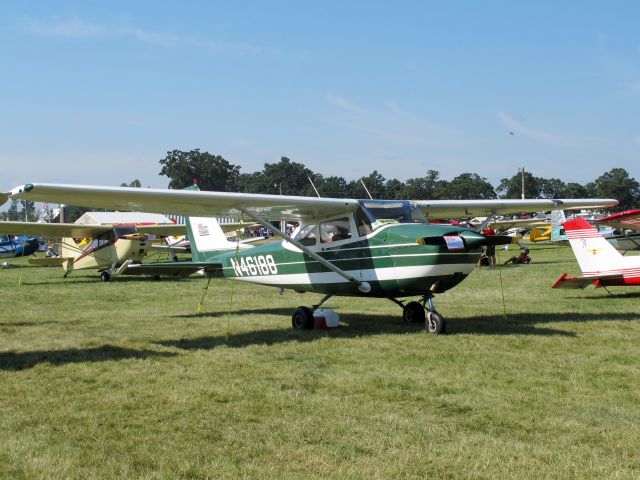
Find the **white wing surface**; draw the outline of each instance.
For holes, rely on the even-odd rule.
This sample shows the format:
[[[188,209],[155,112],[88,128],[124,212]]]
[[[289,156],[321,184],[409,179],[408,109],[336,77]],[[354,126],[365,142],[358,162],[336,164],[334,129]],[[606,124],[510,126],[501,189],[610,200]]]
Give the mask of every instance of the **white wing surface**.
[[[69,185],[45,184],[34,183],[16,187],[10,193],[11,197],[35,201],[120,210],[139,211],[196,216],[227,216],[240,217],[241,209],[246,209],[266,220],[308,220],[349,213],[357,208],[359,202],[354,199],[342,199],[203,191]],[[617,205],[617,201],[613,199],[540,199],[511,200],[496,199],[492,200],[420,200],[415,203],[430,216],[448,218],[464,216],[485,216],[497,213],[515,213],[579,207],[605,207]]]
[[[111,230],[113,226],[91,225],[87,225],[68,223],[49,223],[27,222],[3,221],[0,224],[0,233],[6,234],[36,236],[52,238],[63,237],[83,238],[88,237],[95,238],[101,234]]]
[[[35,183],[14,188],[10,193],[11,197],[35,201],[120,210],[152,212],[206,217],[241,216],[240,208],[245,208],[265,219],[272,220],[288,219],[293,220],[308,219],[345,214],[357,208],[358,200],[237,193],[183,190],[68,185],[42,184]]]
[[[415,203],[430,217],[440,218],[487,216],[494,214],[505,214],[525,212],[533,212],[575,208],[598,208],[614,206],[618,204],[618,200],[612,199],[497,199],[493,200],[420,200]]]

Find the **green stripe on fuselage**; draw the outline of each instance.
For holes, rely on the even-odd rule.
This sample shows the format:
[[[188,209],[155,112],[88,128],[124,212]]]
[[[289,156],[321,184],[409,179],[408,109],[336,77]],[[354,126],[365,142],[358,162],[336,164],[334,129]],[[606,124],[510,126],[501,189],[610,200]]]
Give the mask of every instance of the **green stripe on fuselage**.
[[[340,245],[325,244],[315,251],[336,266],[358,278],[370,282],[372,289],[370,296],[400,296],[421,294],[437,281],[441,281],[437,292],[451,288],[463,280],[476,263],[480,254],[479,249],[469,252],[448,250],[446,246],[420,245],[415,241],[419,238],[455,234],[463,231],[475,234],[469,230],[450,226],[415,224],[385,226],[367,238]],[[353,294],[361,295],[357,288],[310,257],[296,249],[284,248],[282,241],[245,250],[223,254],[213,253],[206,259],[206,252],[199,254],[200,261],[210,261],[222,264],[225,277],[241,279],[258,283],[297,290],[348,295]],[[429,266],[440,270],[432,275],[421,275],[416,278],[416,271],[422,266]]]

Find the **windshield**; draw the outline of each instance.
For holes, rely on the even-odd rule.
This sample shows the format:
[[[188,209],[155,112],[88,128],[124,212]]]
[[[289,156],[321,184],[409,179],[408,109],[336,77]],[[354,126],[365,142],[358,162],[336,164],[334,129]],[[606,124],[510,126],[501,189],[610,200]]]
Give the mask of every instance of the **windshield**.
[[[428,223],[422,212],[415,203],[408,201],[386,201],[364,200],[359,202],[363,211],[369,219],[374,230],[383,225],[394,223]]]

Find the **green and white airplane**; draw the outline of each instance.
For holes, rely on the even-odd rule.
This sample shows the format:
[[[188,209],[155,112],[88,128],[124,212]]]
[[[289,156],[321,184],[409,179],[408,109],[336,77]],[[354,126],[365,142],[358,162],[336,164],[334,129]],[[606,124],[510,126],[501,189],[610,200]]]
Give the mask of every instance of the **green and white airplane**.
[[[283,241],[247,249],[223,248],[213,240],[207,223],[198,218],[190,220],[189,234],[194,243],[192,248],[193,262],[164,263],[162,272],[181,274],[199,269],[211,277],[222,277],[298,291],[324,293],[324,297],[317,305],[297,307],[292,316],[292,327],[300,329],[313,328],[313,312],[334,295],[386,298],[402,307],[404,321],[424,322],[427,330],[434,334],[444,331],[445,322],[434,306],[433,297],[454,287],[473,271],[484,245],[511,242],[511,237],[485,237],[473,229],[427,223],[426,214],[437,218],[470,217],[580,207],[608,207],[618,204],[614,199],[446,200],[359,200],[199,191],[42,184],[36,183],[19,186],[2,195],[17,199],[111,209],[181,214],[192,217],[230,216],[263,224],[282,237]],[[277,220],[297,221],[300,225],[290,236],[269,223]],[[420,301],[405,301],[412,297],[420,297]]]

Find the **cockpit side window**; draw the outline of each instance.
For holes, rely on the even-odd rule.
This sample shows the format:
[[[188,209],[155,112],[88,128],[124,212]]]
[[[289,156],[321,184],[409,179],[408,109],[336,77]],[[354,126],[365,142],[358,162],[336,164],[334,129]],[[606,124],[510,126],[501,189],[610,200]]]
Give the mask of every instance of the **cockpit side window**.
[[[316,245],[317,235],[317,230],[315,224],[310,224],[301,228],[297,234],[294,239],[298,241],[303,245],[308,246],[312,246]]]
[[[320,239],[321,243],[330,243],[350,239],[352,238],[350,221],[348,217],[344,217],[320,223]]]

